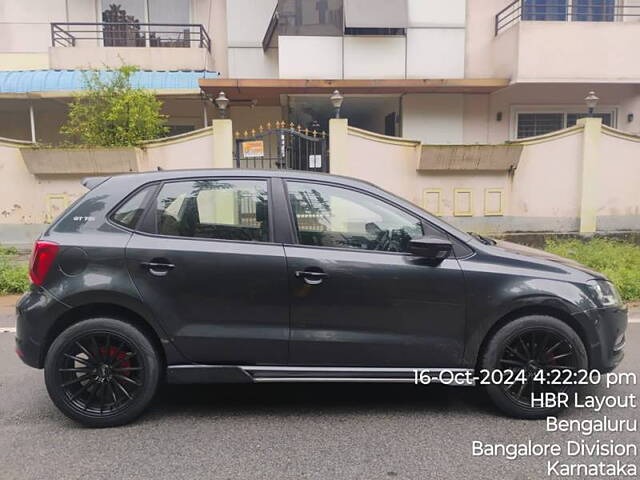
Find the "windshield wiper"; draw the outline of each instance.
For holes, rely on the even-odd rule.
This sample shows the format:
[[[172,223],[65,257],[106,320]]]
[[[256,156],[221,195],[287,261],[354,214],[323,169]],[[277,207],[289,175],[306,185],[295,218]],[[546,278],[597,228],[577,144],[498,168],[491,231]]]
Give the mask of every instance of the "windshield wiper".
[[[470,235],[478,240],[482,243],[486,245],[496,245],[497,242],[494,240],[483,236],[477,233],[473,232],[466,232]]]

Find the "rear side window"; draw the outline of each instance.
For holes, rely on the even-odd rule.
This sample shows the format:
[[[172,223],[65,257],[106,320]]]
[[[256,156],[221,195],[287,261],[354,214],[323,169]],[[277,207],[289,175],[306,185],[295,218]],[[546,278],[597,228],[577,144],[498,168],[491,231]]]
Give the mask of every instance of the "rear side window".
[[[111,218],[114,222],[131,229],[135,229],[138,222],[144,212],[147,198],[151,191],[156,186],[149,186],[144,188],[132,196],[114,212]]]
[[[157,233],[163,235],[198,238],[269,242],[268,201],[268,190],[266,180],[203,180],[167,183],[163,186],[157,198],[156,215]]]

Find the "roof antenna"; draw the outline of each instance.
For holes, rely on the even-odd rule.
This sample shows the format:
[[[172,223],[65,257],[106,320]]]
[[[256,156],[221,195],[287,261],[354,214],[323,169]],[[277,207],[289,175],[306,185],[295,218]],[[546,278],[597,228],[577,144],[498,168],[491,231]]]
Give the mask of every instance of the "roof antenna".
[[[162,167],[158,166],[157,169],[159,171],[163,171],[164,169]]]

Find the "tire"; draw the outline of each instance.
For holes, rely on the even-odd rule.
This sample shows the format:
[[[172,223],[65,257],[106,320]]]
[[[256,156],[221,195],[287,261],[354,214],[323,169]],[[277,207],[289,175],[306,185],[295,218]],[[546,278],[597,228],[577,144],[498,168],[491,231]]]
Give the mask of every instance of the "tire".
[[[531,380],[542,376],[547,380],[554,378],[554,374],[542,375],[550,370],[568,368],[575,370],[588,369],[588,359],[585,347],[579,336],[569,325],[554,317],[538,315],[532,315],[519,318],[503,326],[490,338],[480,362],[480,369],[489,371],[513,369],[513,373],[523,370],[522,375],[528,375],[527,380],[507,386],[504,382],[483,385],[495,405],[506,414],[517,418],[528,419],[538,419],[558,413],[564,408],[556,406],[532,407],[530,394],[535,393],[538,399],[544,391],[555,392],[561,391],[568,394],[571,399],[576,387],[572,385],[551,385]],[[540,370],[544,371],[537,377],[535,373]]]
[[[159,355],[148,338],[133,325],[113,318],[92,318],[73,325],[62,332],[52,343],[45,360],[45,383],[52,402],[68,417],[88,427],[111,427],[126,424],[138,417],[153,400],[160,378],[160,366]]]

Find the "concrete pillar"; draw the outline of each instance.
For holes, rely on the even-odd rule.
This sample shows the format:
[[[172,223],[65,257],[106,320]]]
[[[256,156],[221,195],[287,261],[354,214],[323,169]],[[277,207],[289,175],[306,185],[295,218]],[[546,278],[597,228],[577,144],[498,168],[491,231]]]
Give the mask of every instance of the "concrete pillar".
[[[348,119],[336,119],[334,118],[329,120],[329,137],[330,173],[340,175],[349,175],[347,146],[348,124]]]
[[[35,116],[33,104],[30,104],[29,107],[30,125],[31,137],[31,141],[36,144],[36,139],[35,120]]]
[[[213,135],[213,168],[234,168],[233,153],[233,132],[232,121],[229,119],[212,119]]]
[[[582,152],[580,198],[580,233],[588,234],[596,232],[597,224],[598,194],[599,167],[601,152],[601,142],[602,120],[599,118],[584,118],[577,121],[578,125],[582,125],[584,129],[583,131]]]

